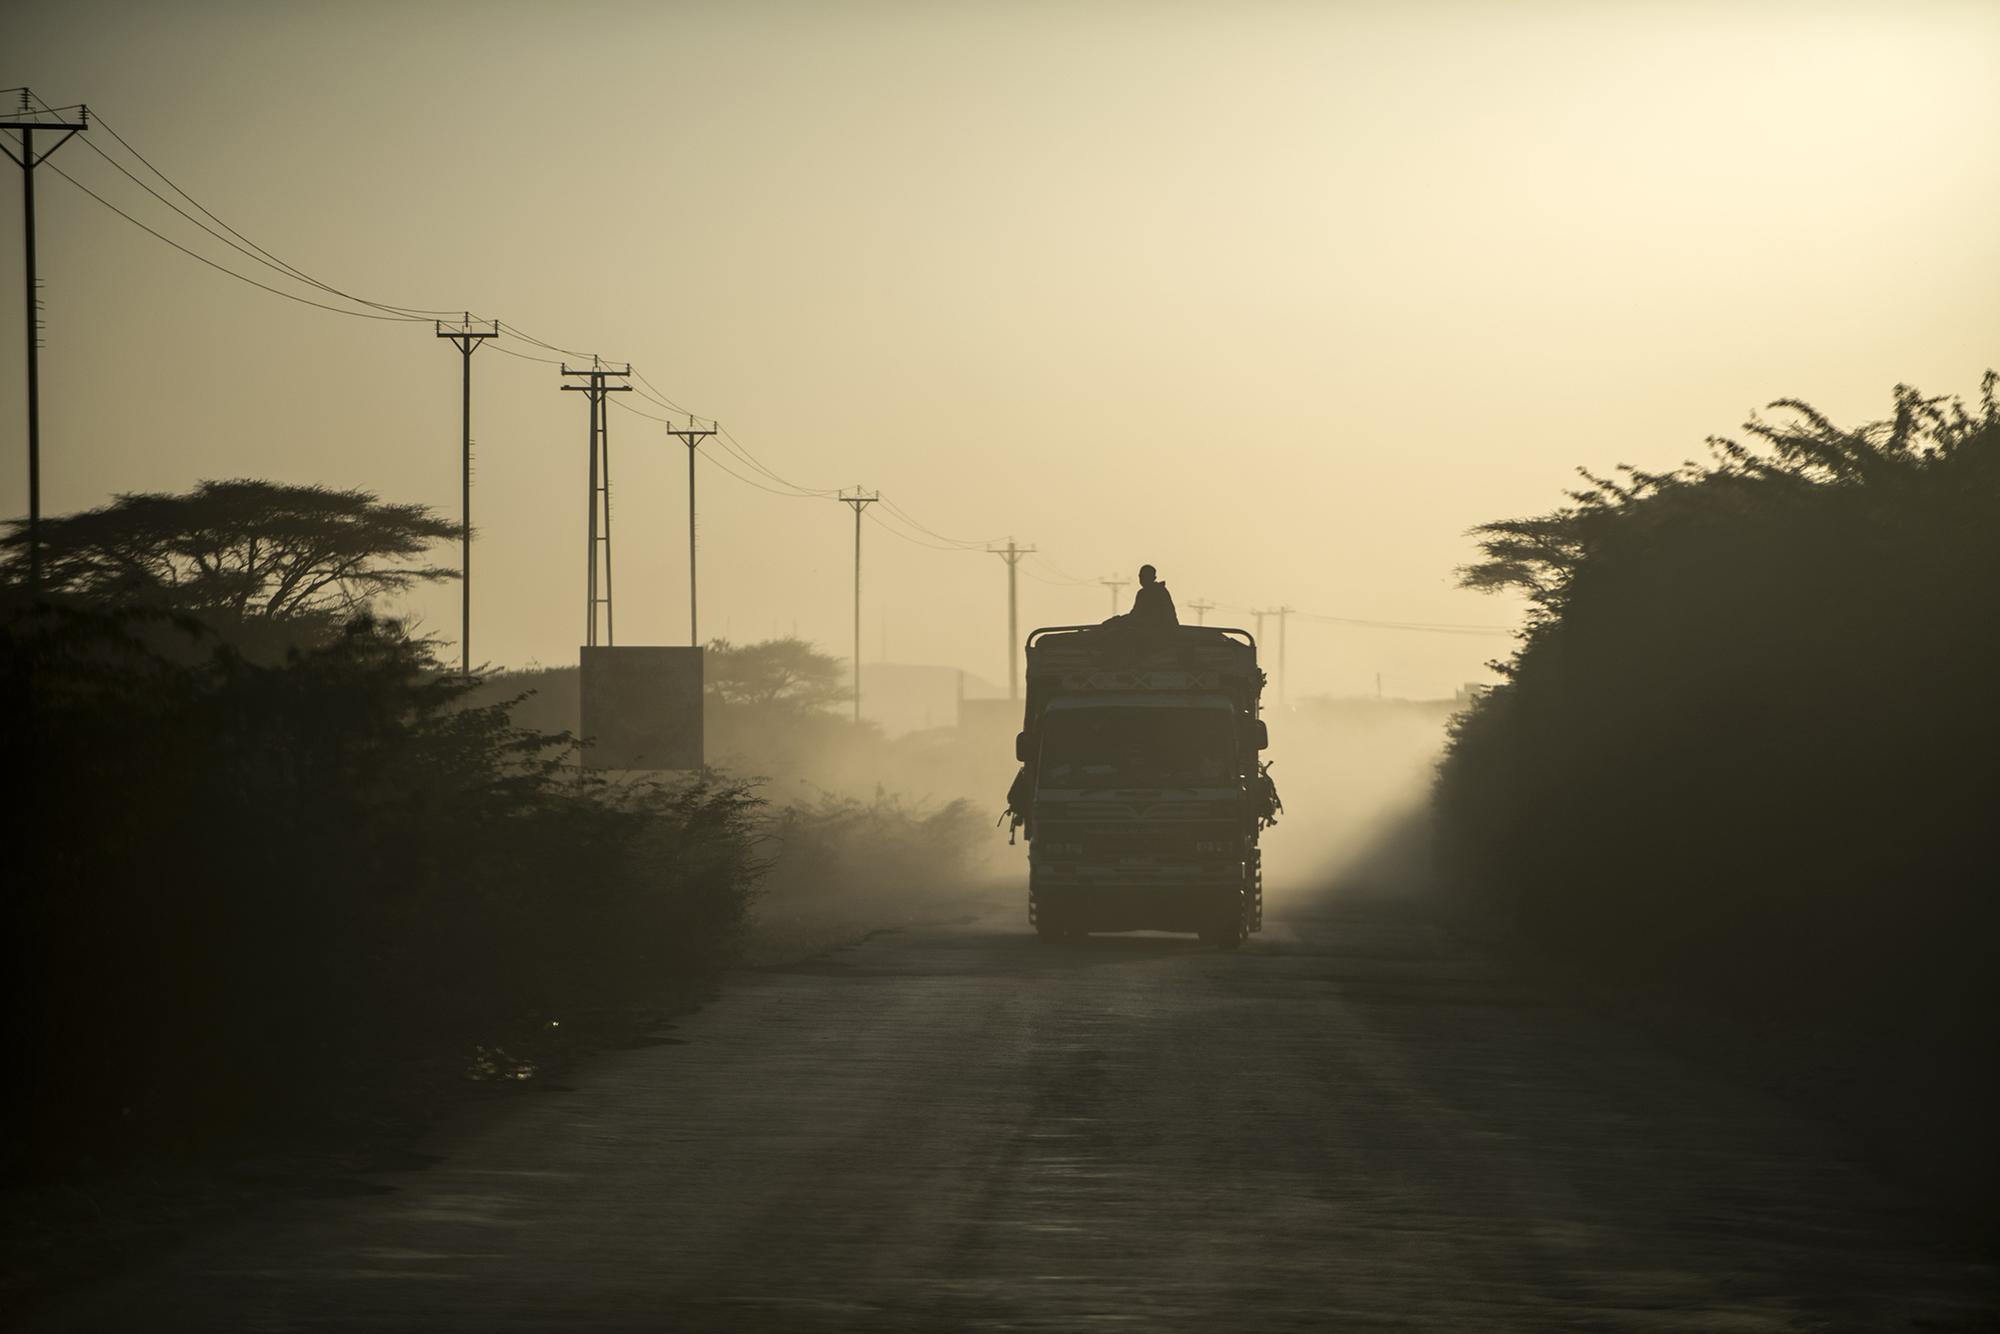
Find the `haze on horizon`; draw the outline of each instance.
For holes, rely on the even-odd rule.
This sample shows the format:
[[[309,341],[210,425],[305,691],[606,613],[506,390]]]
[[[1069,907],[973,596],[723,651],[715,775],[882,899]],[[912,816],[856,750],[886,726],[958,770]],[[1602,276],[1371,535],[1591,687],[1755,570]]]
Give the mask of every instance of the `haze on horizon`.
[[[1844,423],[1881,416],[1895,382],[1968,395],[1997,356],[2000,186],[1989,166],[2000,123],[2000,10],[1990,5],[594,4],[256,6],[28,1],[15,12],[0,85],[27,84],[52,104],[84,102],[180,185],[260,245],[349,292],[404,305],[469,310],[638,368],[679,404],[720,420],[773,471],[807,488],[876,487],[937,534],[1035,543],[1046,562],[1023,565],[1022,627],[1105,616],[1104,577],[1156,563],[1183,607],[1196,599],[1404,622],[1512,625],[1520,607],[1455,588],[1471,525],[1551,508],[1577,467],[1671,466],[1775,397],[1804,397]],[[43,448],[46,513],[234,475],[359,487],[458,514],[458,356],[425,326],[347,319],[260,293],[176,253],[46,172],[37,178],[45,317]],[[500,665],[572,662],[582,617],[584,408],[550,367],[486,352],[475,360],[475,656]],[[700,483],[703,637],[798,633],[844,655],[850,646],[852,516],[829,498],[776,496],[707,468]],[[992,555],[922,546],[868,526],[863,659],[947,663],[1005,681],[1005,569]],[[653,421],[613,414],[619,643],[685,642],[685,454]],[[1440,696],[1484,672],[1509,641],[1292,622],[1290,691]],[[21,323],[0,319],[0,513],[25,511]],[[76,144],[51,162],[181,243],[251,271]],[[0,210],[0,306],[21,309],[18,192]],[[456,635],[455,587],[414,600],[428,630]]]

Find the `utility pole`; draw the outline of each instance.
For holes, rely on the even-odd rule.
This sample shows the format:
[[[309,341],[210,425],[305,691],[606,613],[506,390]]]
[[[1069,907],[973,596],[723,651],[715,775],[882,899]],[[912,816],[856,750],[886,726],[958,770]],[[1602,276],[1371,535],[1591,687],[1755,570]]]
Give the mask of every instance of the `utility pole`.
[[[1023,548],[1017,546],[1011,536],[1005,548],[989,546],[987,551],[1002,557],[1008,568],[1008,627],[1009,699],[1017,701],[1019,697],[1019,655],[1020,651],[1018,630],[1017,565],[1022,558],[1036,550],[1033,546]]]
[[[1119,590],[1131,582],[1127,580],[1113,579],[1102,579],[1097,582],[1110,589],[1110,609],[1113,616],[1117,615],[1119,611]]]
[[[1191,608],[1197,614],[1197,625],[1205,625],[1205,615],[1207,611],[1213,609],[1216,604],[1208,601],[1194,601],[1189,604]]]
[[[39,391],[39,356],[41,327],[39,316],[34,169],[77,133],[87,129],[87,107],[77,104],[75,121],[59,118],[60,112],[37,112],[29,89],[19,89],[19,107],[12,119],[0,121],[0,129],[12,129],[20,135],[19,152],[2,138],[0,145],[23,172],[25,280],[24,297],[26,317],[29,522],[28,526],[29,588],[37,593],[41,586]],[[37,129],[62,133],[60,137],[37,153],[33,135]]]
[[[1264,622],[1268,612],[1261,610],[1253,610],[1252,615],[1255,622],[1255,638],[1260,647],[1263,643],[1264,637]]]
[[[451,340],[462,353],[462,452],[461,465],[462,541],[462,567],[461,674],[469,677],[470,599],[470,553],[472,534],[470,507],[472,439],[470,428],[471,394],[470,366],[472,355],[483,339],[498,337],[498,321],[492,321],[490,329],[476,329],[467,311],[463,324],[449,329],[439,321],[435,322],[436,337]]]
[[[842,492],[838,498],[851,507],[854,514],[854,663],[854,718],[857,725],[861,720],[861,524],[863,509],[879,500],[879,492],[865,494],[857,483],[852,493]]]
[[[1285,707],[1288,687],[1288,679],[1285,662],[1288,617],[1295,609],[1285,606],[1280,606],[1271,613],[1277,616],[1279,627],[1279,659],[1278,666],[1279,706],[1282,713]]]
[[[582,377],[586,383],[561,385],[564,391],[586,392],[590,406],[589,440],[586,607],[586,647],[598,645],[598,607],[604,607],[605,644],[615,644],[612,604],[610,521],[610,485],[608,473],[608,392],[630,391],[631,385],[609,383],[613,377],[624,378],[631,374],[629,363],[623,370],[612,370],[594,357],[590,370],[571,370],[565,363],[560,367],[563,377]],[[602,596],[599,592],[599,552],[602,543]],[[602,515],[602,532],[600,538],[600,511]]]
[[[688,450],[688,525],[690,600],[690,646],[698,646],[697,616],[696,547],[696,513],[695,496],[696,480],[695,455],[701,440],[716,434],[719,424],[713,422],[710,428],[696,429],[694,417],[690,414],[689,427],[684,430],[668,425],[667,433],[681,440]]]

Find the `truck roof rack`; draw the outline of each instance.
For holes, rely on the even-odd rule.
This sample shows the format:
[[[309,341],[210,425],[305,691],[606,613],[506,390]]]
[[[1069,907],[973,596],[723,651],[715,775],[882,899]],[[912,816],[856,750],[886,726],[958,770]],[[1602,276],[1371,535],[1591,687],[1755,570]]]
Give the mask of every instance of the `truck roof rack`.
[[[1025,642],[1025,647],[1031,649],[1035,647],[1039,638],[1046,635],[1105,630],[1109,628],[1101,624],[1038,627],[1031,631]],[[1243,643],[1254,651],[1256,647],[1255,637],[1249,630],[1238,627],[1217,627],[1180,625],[1173,628],[1177,632],[1197,632],[1241,637]],[[1144,633],[1161,633],[1159,630]]]

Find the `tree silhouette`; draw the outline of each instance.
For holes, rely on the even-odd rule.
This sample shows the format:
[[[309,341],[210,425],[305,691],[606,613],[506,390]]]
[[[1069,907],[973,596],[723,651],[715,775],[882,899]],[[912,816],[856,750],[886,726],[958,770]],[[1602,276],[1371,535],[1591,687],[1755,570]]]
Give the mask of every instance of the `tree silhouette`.
[[[403,591],[418,582],[457,577],[455,569],[420,563],[434,543],[459,536],[461,529],[422,505],[384,503],[371,492],[242,479],[200,482],[189,494],[128,493],[99,508],[42,521],[44,589],[106,601],[249,620],[329,623],[361,609],[375,596]],[[17,586],[26,583],[27,524],[14,519],[0,542],[0,580]]]
[[[2000,1092],[2000,976],[1990,958],[2000,927],[1992,832],[2000,797],[2000,712],[1993,709],[1993,664],[2000,659],[2000,378],[1988,373],[1974,405],[1898,387],[1889,418],[1847,428],[1799,400],[1782,400],[1734,439],[1712,438],[1708,459],[1656,474],[1631,468],[1591,475],[1551,512],[1473,529],[1481,558],[1461,573],[1469,587],[1525,591],[1535,608],[1500,684],[1457,718],[1434,793],[1441,882],[1480,901],[1582,974],[1647,998],[1687,1033],[1729,1034],[1746,1064],[1801,1089],[1833,1069],[1825,1110],[1969,1208],[1989,1209],[2000,1184],[1989,1113]]]
[[[720,638],[710,641],[706,657],[707,689],[722,704],[796,710],[809,713],[830,709],[853,698],[844,679],[843,659],[818,651],[810,642],[792,636],[739,646]]]

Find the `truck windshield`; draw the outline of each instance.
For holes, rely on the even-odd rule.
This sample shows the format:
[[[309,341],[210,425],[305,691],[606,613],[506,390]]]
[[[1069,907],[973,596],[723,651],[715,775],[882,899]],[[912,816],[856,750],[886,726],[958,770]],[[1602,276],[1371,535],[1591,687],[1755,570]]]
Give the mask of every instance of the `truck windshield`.
[[[1221,709],[1109,706],[1054,710],[1044,717],[1039,779],[1045,785],[1072,787],[1150,787],[1214,785],[1232,782],[1237,777],[1232,713]]]

